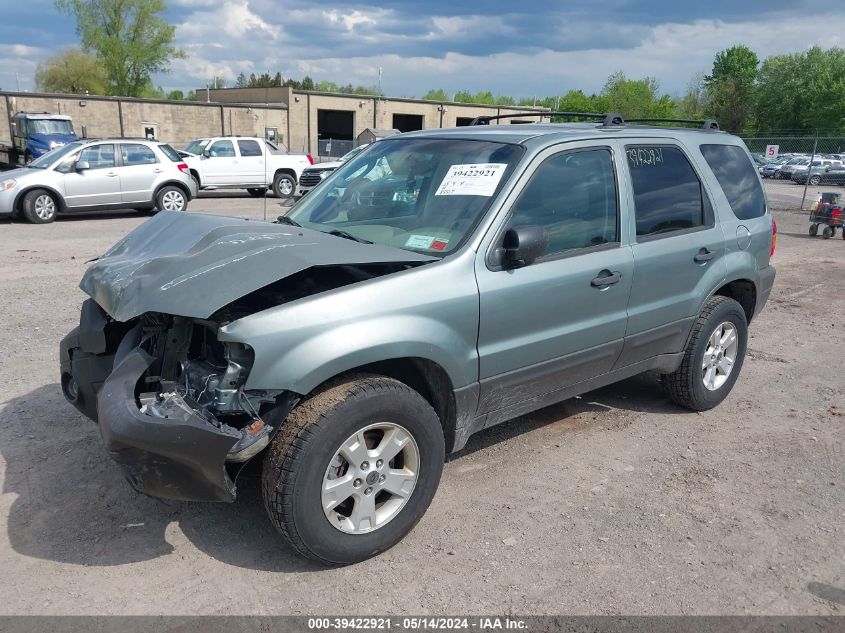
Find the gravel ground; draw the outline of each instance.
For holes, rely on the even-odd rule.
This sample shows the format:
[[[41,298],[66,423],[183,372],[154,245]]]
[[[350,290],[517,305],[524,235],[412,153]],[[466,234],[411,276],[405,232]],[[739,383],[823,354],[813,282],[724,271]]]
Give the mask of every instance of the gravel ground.
[[[845,362],[838,333],[845,322],[845,241],[808,238],[804,216],[779,212],[778,280],[768,307],[752,326],[748,358],[735,390],[719,408],[699,415],[667,404],[653,375],[644,375],[543,410],[479,434],[446,464],[439,492],[423,521],[400,545],[372,560],[343,569],[322,569],[298,558],[276,535],[263,513],[257,480],[241,480],[238,501],[231,506],[165,502],[134,494],[101,448],[96,427],[63,400],[57,382],[58,340],[76,324],[83,295],[76,287],[86,263],[145,219],[131,214],[70,218],[46,226],[0,223],[0,310],[2,366],[0,370],[0,612],[23,614],[370,614],[374,613],[663,614],[842,614],[845,609],[845,456],[843,442]],[[193,210],[261,217],[279,212],[277,199],[256,200],[234,195],[196,200]]]

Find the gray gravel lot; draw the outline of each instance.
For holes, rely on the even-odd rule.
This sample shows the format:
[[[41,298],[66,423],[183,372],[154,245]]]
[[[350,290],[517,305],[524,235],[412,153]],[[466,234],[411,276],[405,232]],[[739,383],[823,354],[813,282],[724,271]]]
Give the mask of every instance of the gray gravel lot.
[[[57,342],[76,323],[83,294],[76,288],[86,263],[146,218],[128,213],[70,218],[43,226],[0,222],[0,354],[0,492],[0,612],[60,614],[370,614],[374,613],[659,614],[842,614],[845,609],[845,360],[841,333],[845,323],[845,240],[809,239],[804,215],[778,212],[779,242],[774,262],[780,273],[770,303],[751,329],[748,359],[735,390],[719,408],[698,415],[667,404],[653,375],[644,375],[537,412],[480,434],[447,463],[438,494],[423,521],[403,542],[378,558],[344,569],[323,569],[299,559],[274,532],[264,515],[256,480],[240,480],[238,501],[230,506],[167,502],[135,495],[102,449],[96,427],[63,400],[58,386]],[[278,200],[230,195],[196,200],[191,209],[259,218],[278,214]],[[802,189],[784,182],[776,188]]]

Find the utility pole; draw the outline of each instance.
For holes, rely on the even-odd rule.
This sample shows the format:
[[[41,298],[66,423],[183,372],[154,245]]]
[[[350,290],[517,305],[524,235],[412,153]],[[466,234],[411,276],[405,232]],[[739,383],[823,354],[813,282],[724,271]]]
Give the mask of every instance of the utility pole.
[[[818,132],[817,130],[812,153],[808,167],[807,177],[805,183],[800,210],[804,211],[804,204],[806,197],[807,190],[809,183],[810,178],[812,174],[812,164],[814,160],[816,154],[818,139]]]

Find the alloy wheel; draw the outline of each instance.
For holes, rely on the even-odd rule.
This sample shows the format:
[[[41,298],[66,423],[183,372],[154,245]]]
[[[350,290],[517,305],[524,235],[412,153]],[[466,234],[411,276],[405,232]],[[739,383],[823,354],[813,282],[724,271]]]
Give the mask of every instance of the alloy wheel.
[[[418,446],[412,435],[404,427],[393,423],[383,422],[370,425],[360,430],[343,442],[328,465],[322,482],[321,501],[325,516],[336,529],[349,534],[361,534],[377,530],[396,517],[411,497],[419,475],[420,455]]]
[[[736,327],[730,322],[725,321],[718,325],[709,337],[707,346],[705,350],[702,365],[702,378],[705,388],[711,391],[715,391],[725,384],[732,371],[737,358],[738,346],[738,337]]]

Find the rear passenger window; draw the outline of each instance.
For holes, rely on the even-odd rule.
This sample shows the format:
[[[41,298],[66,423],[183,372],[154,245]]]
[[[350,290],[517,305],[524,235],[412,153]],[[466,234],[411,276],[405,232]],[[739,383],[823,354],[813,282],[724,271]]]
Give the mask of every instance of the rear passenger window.
[[[152,149],[144,145],[136,144],[121,144],[121,150],[123,165],[130,166],[154,164],[158,162],[157,158]]]
[[[705,209],[701,183],[685,155],[677,148],[665,146],[626,146],[626,154],[632,181],[635,204],[636,236],[650,236],[672,231],[697,228],[705,224]]]
[[[262,156],[262,152],[258,142],[254,140],[238,140],[238,146],[242,157],[247,157]]]
[[[702,154],[715,175],[737,219],[744,220],[759,217],[765,214],[766,206],[764,194],[757,175],[747,154],[742,148],[735,145],[705,144],[700,146]]]
[[[545,255],[549,255],[618,241],[617,218],[618,214],[616,181],[610,150],[600,149],[564,153],[553,156],[540,165],[512,209],[511,226],[539,225],[545,228],[549,239],[549,245]]]

